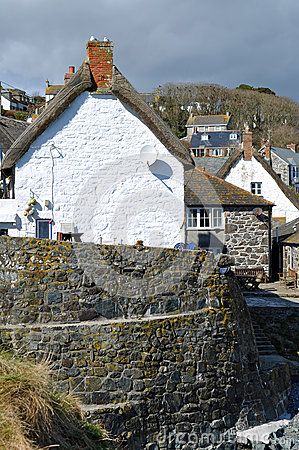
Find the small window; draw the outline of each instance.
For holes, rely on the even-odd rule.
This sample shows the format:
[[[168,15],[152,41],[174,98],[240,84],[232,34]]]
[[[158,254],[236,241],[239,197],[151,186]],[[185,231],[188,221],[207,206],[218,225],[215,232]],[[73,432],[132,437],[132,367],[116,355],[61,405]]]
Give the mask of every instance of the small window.
[[[49,239],[51,234],[51,227],[50,220],[48,219],[37,219],[36,222],[36,237],[38,238],[45,239]]]
[[[205,150],[203,149],[192,149],[192,150],[194,157],[204,157],[205,155]]]
[[[201,140],[204,141],[210,140],[209,139],[209,135],[207,134],[202,134],[201,136]]]
[[[291,181],[298,182],[299,176],[299,167],[293,166],[291,166]]]
[[[235,133],[231,133],[229,137],[230,140],[237,140],[238,139],[238,135]]]
[[[216,148],[214,150],[213,148],[212,155],[213,156],[220,156],[224,155],[222,153],[222,149]]]
[[[222,218],[223,216],[223,210],[220,208],[213,208],[212,212],[213,222],[213,228],[221,228],[223,224]]]
[[[262,183],[260,182],[252,182],[251,185],[251,193],[257,195],[262,195]]]
[[[197,228],[197,209],[188,209],[188,215],[187,219],[188,227],[191,228]]]
[[[0,236],[8,236],[8,229],[0,229]]]

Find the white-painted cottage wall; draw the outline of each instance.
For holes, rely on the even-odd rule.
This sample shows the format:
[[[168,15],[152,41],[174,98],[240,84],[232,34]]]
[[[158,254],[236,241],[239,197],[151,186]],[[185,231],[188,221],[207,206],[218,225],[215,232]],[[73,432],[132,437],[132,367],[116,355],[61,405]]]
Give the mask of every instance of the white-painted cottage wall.
[[[286,217],[287,222],[299,217],[299,211],[287,197],[279,187],[271,176],[253,156],[252,161],[245,161],[242,159],[233,167],[225,179],[227,181],[239,187],[251,192],[251,182],[262,182],[262,194],[264,198],[274,203],[275,205],[273,209],[273,217]]]
[[[183,164],[174,157],[130,108],[111,95],[97,95],[84,92],[37,139],[26,153],[17,163],[15,177],[15,194],[18,205],[18,213],[22,220],[21,230],[9,234],[31,236],[35,236],[35,218],[53,219],[52,236],[56,239],[56,233],[61,231],[61,223],[73,223],[76,231],[82,234],[81,241],[112,243],[121,243],[134,244],[138,238],[143,240],[145,245],[171,247],[184,239],[184,175]],[[140,160],[140,149],[147,144],[153,146],[158,154],[158,161],[150,168]],[[38,212],[29,221],[22,213],[31,194],[38,200]],[[160,171],[173,173],[170,178],[157,176]],[[49,209],[44,206],[45,200],[49,200],[54,207]]]

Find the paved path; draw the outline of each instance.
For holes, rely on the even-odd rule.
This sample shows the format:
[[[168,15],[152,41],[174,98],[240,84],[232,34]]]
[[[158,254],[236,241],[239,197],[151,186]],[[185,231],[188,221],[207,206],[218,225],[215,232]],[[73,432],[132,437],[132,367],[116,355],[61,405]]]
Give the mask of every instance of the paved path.
[[[259,294],[261,295],[256,294],[252,295],[253,294],[245,294],[246,304],[247,302],[248,307],[267,307],[271,308],[292,307],[299,307],[299,297],[288,297],[272,296],[274,295],[268,296],[263,293]]]

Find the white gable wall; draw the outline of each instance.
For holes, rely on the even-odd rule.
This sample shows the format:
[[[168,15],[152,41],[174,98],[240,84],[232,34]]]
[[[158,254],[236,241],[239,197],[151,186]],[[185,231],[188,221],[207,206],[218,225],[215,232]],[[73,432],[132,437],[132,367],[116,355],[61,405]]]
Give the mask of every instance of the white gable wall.
[[[290,221],[298,217],[299,217],[299,211],[287,197],[279,187],[271,176],[253,156],[252,161],[244,161],[243,159],[239,160],[226,177],[225,180],[239,187],[251,192],[251,182],[262,182],[262,194],[264,198],[274,203],[273,212],[273,217],[286,217],[286,221]]]
[[[14,235],[35,236],[35,218],[53,219],[52,236],[56,239],[56,233],[61,231],[61,223],[72,223],[78,233],[82,233],[81,241],[134,244],[138,238],[144,241],[144,245],[159,246],[172,246],[184,239],[184,173],[183,166],[164,146],[139,118],[127,107],[112,95],[96,95],[85,92],[78,97],[59,118],[42,133],[16,165],[15,184],[15,194],[22,223],[21,231],[15,230]],[[149,167],[140,160],[140,149],[146,145],[154,146],[158,154],[158,160],[153,167],[172,173],[171,177],[163,180],[153,174]],[[38,200],[38,212],[29,220],[22,214],[31,194]],[[45,208],[45,199],[52,203],[54,208]]]

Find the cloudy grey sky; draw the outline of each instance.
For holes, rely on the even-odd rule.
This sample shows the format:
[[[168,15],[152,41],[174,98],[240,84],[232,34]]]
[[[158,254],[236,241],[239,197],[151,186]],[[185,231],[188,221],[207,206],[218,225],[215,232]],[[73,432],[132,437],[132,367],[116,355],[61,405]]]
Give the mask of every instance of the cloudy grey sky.
[[[115,42],[114,60],[116,64],[139,91],[151,91],[155,86],[170,81],[210,82],[232,87],[242,83],[269,87],[281,95],[289,96],[299,101],[298,81],[299,77],[299,54],[298,50],[299,34],[299,0],[0,0],[0,79],[15,86],[25,89],[30,93],[34,91],[44,93],[45,79],[49,78],[52,84],[62,83],[64,73],[69,65],[80,65],[85,56],[85,44],[91,34],[100,37],[106,36]]]

